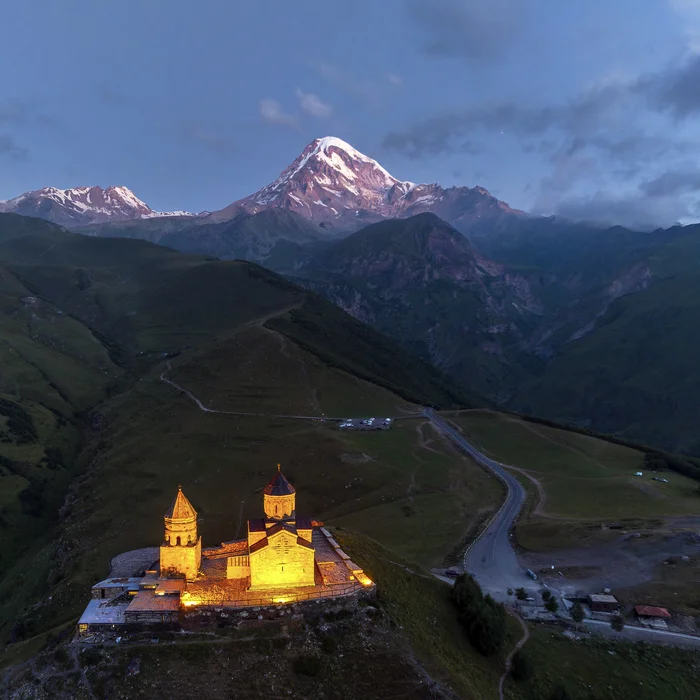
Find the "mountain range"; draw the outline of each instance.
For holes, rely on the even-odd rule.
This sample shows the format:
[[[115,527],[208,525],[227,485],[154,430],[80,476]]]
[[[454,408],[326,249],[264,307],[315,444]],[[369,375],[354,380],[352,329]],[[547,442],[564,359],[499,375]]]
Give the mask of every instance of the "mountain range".
[[[512,209],[481,187],[456,187],[444,188],[437,184],[418,184],[393,178],[381,165],[337,137],[324,137],[311,142],[277,179],[257,192],[234,202],[219,210],[195,215],[184,212],[156,212],[125,187],[83,187],[65,190],[48,187],[0,203],[0,211],[37,216],[63,225],[76,226],[107,224],[100,232],[109,235],[109,224],[120,222],[164,217],[175,218],[170,227],[204,226],[233,220],[242,213],[253,215],[270,209],[287,211],[300,216],[327,233],[347,234],[367,224],[390,218],[406,218],[425,211],[435,213],[464,233],[492,228],[494,223],[512,217],[527,218],[524,212]],[[146,225],[144,230],[153,231],[155,227]]]
[[[697,272],[684,256],[695,256],[696,227],[643,232],[529,215],[508,206],[480,187],[444,187],[398,180],[375,161],[338,138],[328,137],[313,140],[272,184],[219,210],[192,215],[179,212],[157,213],[124,188],[57,190],[49,188],[4,202],[0,207],[47,218],[88,236],[140,238],[188,253],[252,261],[276,271],[323,296],[451,375],[464,388],[504,407],[651,442],[670,449],[700,452],[691,424],[700,416],[691,399],[697,371],[685,361],[694,346],[687,334],[700,315],[685,290],[695,288]],[[648,339],[652,329],[664,335],[663,352]],[[676,314],[684,320],[677,328],[667,322]],[[687,367],[683,378],[673,367]]]
[[[104,189],[98,186],[90,186],[67,189],[58,189],[54,187],[46,187],[39,190],[28,192],[9,200],[0,201],[0,212],[21,214],[43,218],[58,224],[67,225],[74,225],[98,223],[121,220],[179,216],[190,217],[194,215],[184,211],[158,212],[153,210],[125,186],[110,186]]]

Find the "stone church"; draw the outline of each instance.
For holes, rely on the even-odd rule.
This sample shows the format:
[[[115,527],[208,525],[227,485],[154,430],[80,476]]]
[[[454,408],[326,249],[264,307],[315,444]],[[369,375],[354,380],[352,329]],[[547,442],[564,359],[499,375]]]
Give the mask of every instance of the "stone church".
[[[262,590],[315,585],[315,559],[312,538],[312,521],[308,518],[298,518],[296,514],[296,491],[282,473],[278,464],[277,473],[264,489],[263,505],[265,518],[248,521],[245,552],[232,554],[226,560],[226,579],[245,579],[247,590]],[[160,577],[182,577],[189,581],[196,580],[201,568],[202,554],[201,540],[197,530],[197,513],[180,488],[172,505],[165,515],[165,537],[160,549]],[[240,543],[235,543],[241,551]]]
[[[279,464],[276,472],[263,491],[263,518],[248,520],[246,539],[224,542],[219,546],[204,548],[198,529],[197,512],[180,488],[164,517],[164,537],[159,549],[159,559],[139,576],[109,578],[93,586],[91,599],[79,623],[79,632],[84,635],[96,630],[117,629],[123,624],[176,622],[184,611],[194,608],[237,608],[256,607],[354,595],[363,591],[374,592],[374,584],[343,550],[321,522],[296,515],[296,491],[282,473]]]

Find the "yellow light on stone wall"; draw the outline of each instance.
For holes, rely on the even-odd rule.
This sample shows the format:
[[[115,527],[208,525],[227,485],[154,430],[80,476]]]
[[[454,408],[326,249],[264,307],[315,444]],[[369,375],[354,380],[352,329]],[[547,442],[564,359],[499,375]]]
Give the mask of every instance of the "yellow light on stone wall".
[[[278,604],[282,604],[288,602],[293,598],[289,597],[281,596],[283,597],[275,597],[272,602]]]
[[[364,574],[359,574],[357,577],[358,581],[364,586],[371,586],[374,582],[368,577]]]

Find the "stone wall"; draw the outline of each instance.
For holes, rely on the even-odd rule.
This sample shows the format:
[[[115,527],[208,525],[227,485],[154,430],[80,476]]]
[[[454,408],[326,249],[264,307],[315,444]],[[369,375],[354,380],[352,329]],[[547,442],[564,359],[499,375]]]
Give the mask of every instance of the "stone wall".
[[[248,578],[250,575],[250,563],[248,555],[235,555],[227,558],[227,566],[226,571],[227,579],[237,579]]]
[[[161,576],[183,576],[189,580],[195,579],[200,568],[201,562],[201,545],[202,541],[200,537],[195,544],[185,545],[171,545],[165,544],[160,547],[160,572]]]
[[[218,606],[199,606],[195,608],[186,608],[182,616],[183,626],[187,626],[187,621],[199,620],[204,623],[208,622],[220,626],[220,620],[226,620],[233,624],[245,621],[249,623],[288,618],[312,616],[329,613],[337,615],[341,611],[356,610],[361,603],[366,605],[376,599],[376,587],[369,589],[358,588],[352,593],[339,596],[331,596],[284,604],[267,605],[239,608],[234,608]]]
[[[269,538],[269,545],[250,554],[251,590],[270,588],[284,589],[286,587],[311,586],[315,585],[314,549],[297,544],[297,535],[282,530]]]

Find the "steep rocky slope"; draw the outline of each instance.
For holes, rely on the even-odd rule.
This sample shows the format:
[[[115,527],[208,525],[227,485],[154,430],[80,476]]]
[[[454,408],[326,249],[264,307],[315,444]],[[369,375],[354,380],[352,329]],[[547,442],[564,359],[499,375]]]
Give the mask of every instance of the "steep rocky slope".
[[[525,342],[526,334],[543,311],[525,278],[480,255],[463,235],[433,214],[421,214],[405,220],[392,220],[371,225],[318,253],[298,273],[304,284],[318,291],[356,317],[397,339],[407,348],[432,362],[483,395],[496,399],[504,388],[514,385],[522,374],[519,345]]]
[[[591,293],[586,297],[590,310],[598,309],[588,322],[556,345],[544,373],[519,387],[511,405],[515,408],[545,416],[619,434],[674,450],[700,454],[697,426],[700,416],[700,405],[696,399],[700,390],[700,372],[696,358],[700,337],[700,269],[697,262],[700,251],[700,226],[690,226],[656,233],[656,248],[636,252],[628,262],[629,266],[599,293]]]

